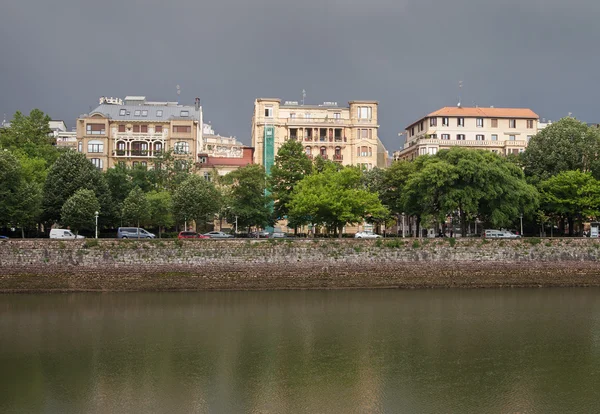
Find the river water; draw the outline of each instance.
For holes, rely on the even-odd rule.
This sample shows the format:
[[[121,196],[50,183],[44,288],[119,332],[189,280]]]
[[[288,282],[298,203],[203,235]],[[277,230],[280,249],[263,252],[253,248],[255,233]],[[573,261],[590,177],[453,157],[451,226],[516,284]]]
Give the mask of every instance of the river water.
[[[537,413],[600,413],[600,289],[561,289],[295,291],[257,292],[134,293],[26,295],[0,295],[0,413]]]

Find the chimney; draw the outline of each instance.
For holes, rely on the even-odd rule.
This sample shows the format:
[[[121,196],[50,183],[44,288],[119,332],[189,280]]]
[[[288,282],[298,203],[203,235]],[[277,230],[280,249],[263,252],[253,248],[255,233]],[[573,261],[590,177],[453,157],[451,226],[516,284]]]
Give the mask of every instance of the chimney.
[[[196,111],[199,111],[200,107],[200,99],[201,98],[197,97],[195,99],[195,107]]]

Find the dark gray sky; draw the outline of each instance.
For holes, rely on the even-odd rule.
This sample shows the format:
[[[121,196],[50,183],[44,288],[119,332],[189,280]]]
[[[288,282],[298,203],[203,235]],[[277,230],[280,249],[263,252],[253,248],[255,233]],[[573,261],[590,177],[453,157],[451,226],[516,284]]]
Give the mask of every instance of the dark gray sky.
[[[344,102],[354,99],[377,99],[380,103],[380,135],[389,152],[399,148],[398,132],[411,122],[433,110],[457,104],[458,81],[463,80],[462,105],[529,107],[543,117],[555,120],[570,113],[586,122],[600,122],[598,107],[600,83],[600,1],[596,0],[361,0],[159,0],[113,0],[93,1],[71,0],[4,0],[0,6],[0,115],[40,108],[53,118],[65,120],[70,128],[79,114],[88,112],[101,96],[144,95],[153,100],[177,100],[176,85],[181,85],[180,103],[191,103],[200,96],[205,116],[220,134],[234,135],[249,145],[253,102],[256,97],[279,97],[285,100],[301,100],[301,89],[307,89],[307,103]]]

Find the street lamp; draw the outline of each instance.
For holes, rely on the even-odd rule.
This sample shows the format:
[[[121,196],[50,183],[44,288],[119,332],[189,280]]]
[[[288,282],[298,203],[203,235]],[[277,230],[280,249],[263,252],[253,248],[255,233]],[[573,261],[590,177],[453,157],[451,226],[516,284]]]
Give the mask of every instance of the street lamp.
[[[405,238],[405,214],[403,211],[402,216],[402,238]]]
[[[98,236],[98,219],[99,213],[97,210],[95,213],[95,237],[97,240]]]
[[[520,235],[523,236],[523,215],[521,212],[520,217]]]

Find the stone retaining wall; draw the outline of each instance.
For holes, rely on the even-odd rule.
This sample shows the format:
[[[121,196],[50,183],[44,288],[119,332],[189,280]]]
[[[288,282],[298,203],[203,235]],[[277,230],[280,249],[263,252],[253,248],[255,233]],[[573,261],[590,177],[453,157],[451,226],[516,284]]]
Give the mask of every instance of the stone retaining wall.
[[[600,286],[600,241],[588,239],[547,239],[495,240],[468,239],[452,241],[448,239],[308,240],[198,240],[164,241],[99,240],[63,241],[38,239],[34,240],[7,240],[0,242],[0,292],[65,291],[109,291],[247,289],[377,288],[541,286]]]

